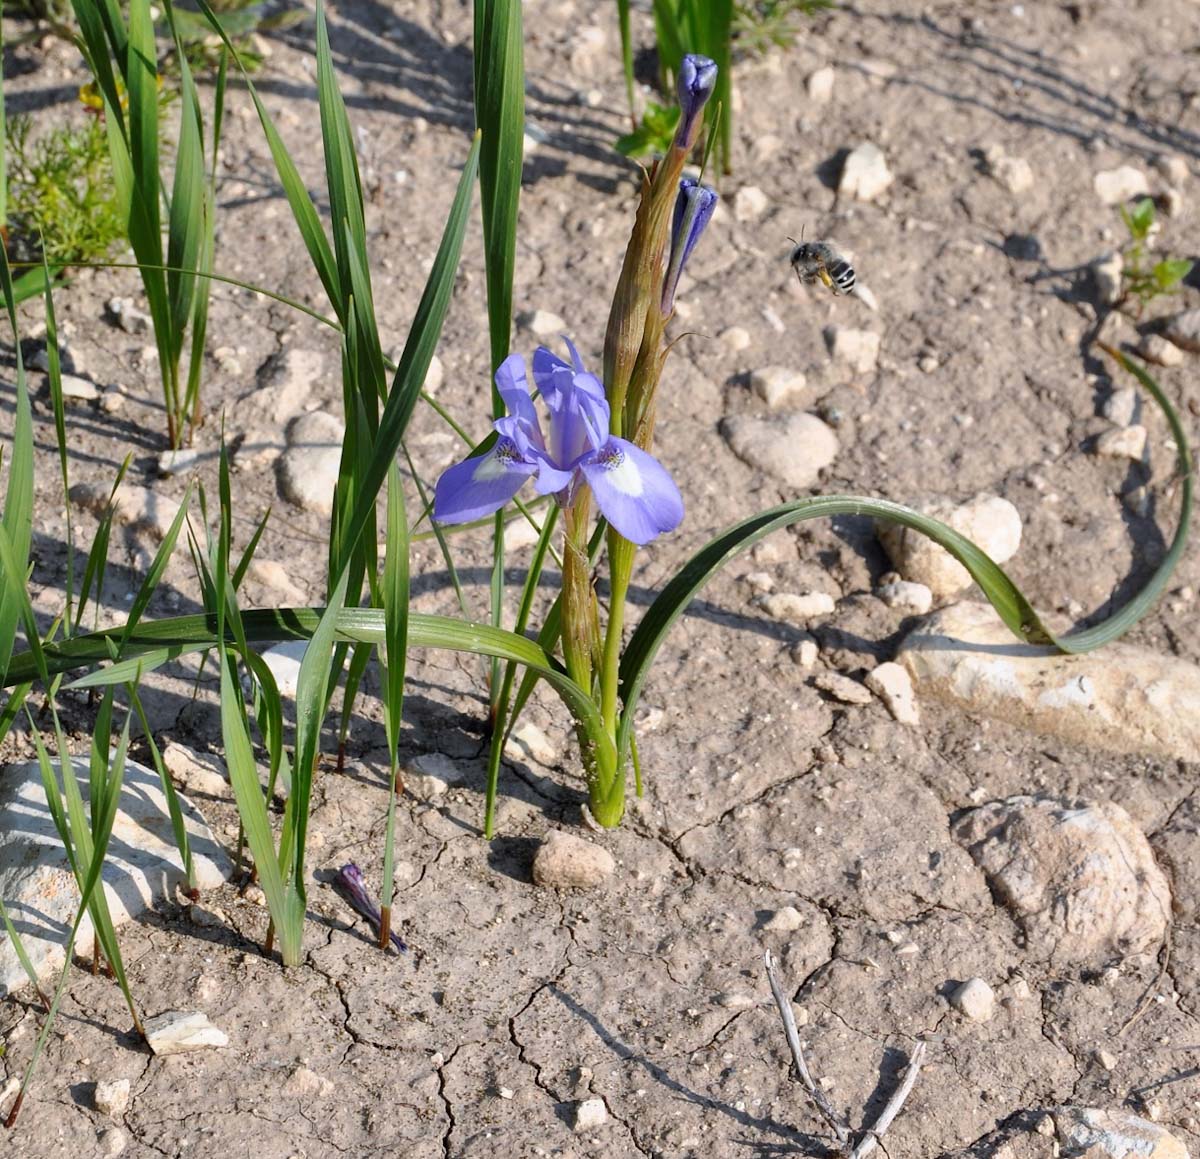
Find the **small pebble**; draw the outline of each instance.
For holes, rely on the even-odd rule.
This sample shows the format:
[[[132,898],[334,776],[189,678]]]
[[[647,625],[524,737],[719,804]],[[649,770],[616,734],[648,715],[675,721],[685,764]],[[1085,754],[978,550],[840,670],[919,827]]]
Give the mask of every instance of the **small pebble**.
[[[855,705],[871,704],[873,698],[871,692],[859,682],[838,673],[826,672],[817,675],[812,681],[815,686],[840,702]]]
[[[889,607],[919,615],[927,613],[932,608],[933,596],[930,588],[922,583],[900,580],[896,580],[882,585],[875,591],[878,598]]]
[[[831,614],[835,609],[836,603],[833,597],[824,592],[810,592],[801,594],[780,592],[769,594],[759,598],[757,603],[771,618],[785,622],[802,624],[810,619]]]
[[[1166,367],[1175,367],[1181,365],[1184,360],[1184,355],[1181,349],[1158,334],[1144,334],[1135,348],[1136,352],[1147,361]]]
[[[904,667],[894,662],[888,662],[878,666],[867,675],[864,682],[869,689],[878,695],[895,720],[903,724],[918,725],[920,721],[919,712],[910,675]]]
[[[131,1084],[129,1079],[114,1080],[97,1082],[93,1097],[93,1105],[98,1112],[113,1118],[120,1118],[128,1108],[130,1100]]]
[[[541,309],[524,313],[518,316],[518,324],[537,337],[550,338],[557,337],[567,332],[567,324],[562,318],[551,312]]]
[[[602,1098],[590,1098],[578,1102],[575,1107],[574,1130],[579,1133],[597,1128],[607,1122],[609,1116],[606,1104]]]
[[[1137,196],[1144,196],[1150,191],[1145,173],[1133,166],[1123,166],[1116,169],[1096,173],[1093,182],[1094,191],[1103,204],[1113,206],[1122,204]]]
[[[874,143],[866,142],[857,146],[846,156],[839,181],[838,196],[852,198],[866,202],[874,200],[890,186],[894,178],[887,166],[883,152]]]
[[[835,81],[835,72],[833,68],[827,66],[818,69],[809,75],[806,82],[806,89],[809,100],[815,104],[827,104],[832,99]]]
[[[826,329],[824,335],[829,352],[835,361],[848,364],[857,374],[869,374],[875,370],[878,362],[880,347],[880,335],[874,332],[838,326],[833,326]]]
[[[1200,353],[1200,308],[1194,308],[1169,317],[1163,331],[1163,336],[1170,342],[1184,350],[1193,353]]]
[[[972,978],[956,988],[951,995],[950,1000],[952,1007],[970,1019],[977,1022],[985,1022],[991,1019],[995,1010],[995,995],[990,985],[981,978]]]
[[[751,343],[751,336],[743,327],[732,326],[725,329],[718,334],[718,339],[729,351],[739,352],[749,347]]]
[[[750,376],[750,384],[752,391],[772,409],[795,396],[803,394],[807,386],[807,378],[803,372],[784,366],[772,365],[753,371]]]
[[[764,930],[783,932],[795,932],[804,926],[804,916],[793,906],[785,906],[772,913],[762,926]]]
[[[607,850],[583,838],[558,830],[552,830],[544,838],[535,855],[532,870],[533,881],[538,885],[557,888],[592,888],[604,882],[615,870],[615,861]]]
[[[803,668],[808,669],[814,667],[819,655],[819,650],[816,640],[807,634],[793,646],[790,653],[794,663]]]
[[[229,1045],[227,1035],[209,1022],[207,1016],[201,1012],[189,1012],[171,1011],[146,1019],[144,1023],[147,1042],[154,1054],[160,1056],[190,1052]]]
[[[99,1135],[98,1144],[100,1149],[99,1154],[106,1159],[114,1159],[125,1151],[127,1144],[127,1137],[121,1129],[113,1127],[105,1130]]]
[[[1118,426],[1127,427],[1135,422],[1139,411],[1139,395],[1136,389],[1129,386],[1114,389],[1105,400],[1101,408],[1102,416]]]
[[[1143,460],[1147,442],[1147,429],[1139,424],[1135,424],[1124,427],[1118,427],[1105,432],[1098,437],[1095,444],[1095,453],[1102,457],[1124,458],[1139,462]]]

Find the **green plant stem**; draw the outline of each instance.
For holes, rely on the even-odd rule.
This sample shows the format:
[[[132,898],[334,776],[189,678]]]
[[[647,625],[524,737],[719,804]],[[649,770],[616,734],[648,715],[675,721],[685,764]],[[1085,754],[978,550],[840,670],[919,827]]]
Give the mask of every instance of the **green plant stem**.
[[[619,692],[619,674],[625,605],[636,550],[635,545],[610,529],[607,537],[610,587],[609,613],[604,638],[602,669],[600,678],[601,694],[601,713],[607,733],[615,739],[618,720]]]
[[[591,583],[591,570],[588,557],[588,524],[590,509],[590,491],[584,486],[579,491],[571,508],[566,512],[563,569],[563,653],[568,673],[576,684],[587,692],[592,687],[592,643],[593,603]]]

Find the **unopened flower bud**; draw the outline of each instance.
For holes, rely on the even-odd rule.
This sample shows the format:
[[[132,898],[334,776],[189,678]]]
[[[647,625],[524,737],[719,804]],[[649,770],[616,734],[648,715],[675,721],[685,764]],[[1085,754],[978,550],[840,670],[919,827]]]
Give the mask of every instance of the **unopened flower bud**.
[[[683,178],[681,182],[674,209],[668,266],[664,280],[661,307],[664,316],[672,313],[675,293],[686,262],[714,212],[718,199],[715,191],[689,178]]]
[[[703,109],[715,89],[718,71],[716,63],[708,57],[696,54],[688,54],[683,57],[677,77],[677,92],[681,113],[675,139],[676,145],[689,150],[694,143],[698,132]]]

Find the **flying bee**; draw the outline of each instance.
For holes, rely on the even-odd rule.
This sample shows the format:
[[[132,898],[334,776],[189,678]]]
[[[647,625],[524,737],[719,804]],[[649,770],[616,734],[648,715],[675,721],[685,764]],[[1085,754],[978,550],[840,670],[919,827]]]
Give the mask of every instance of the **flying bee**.
[[[836,295],[853,294],[856,284],[856,277],[853,267],[830,241],[797,242],[790,238],[794,243],[790,261],[802,284],[811,284],[820,281]]]

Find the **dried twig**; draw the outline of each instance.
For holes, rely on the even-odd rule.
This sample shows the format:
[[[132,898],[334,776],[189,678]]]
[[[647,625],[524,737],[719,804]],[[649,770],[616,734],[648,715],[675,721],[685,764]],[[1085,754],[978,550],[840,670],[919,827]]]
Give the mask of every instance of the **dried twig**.
[[[918,1041],[911,1055],[902,1081],[872,1127],[867,1129],[852,1153],[851,1159],[863,1159],[870,1154],[901,1110],[914,1086],[926,1052],[926,1042]]]
[[[768,949],[764,954],[764,962],[770,986],[784,1026],[787,1039],[799,1077],[822,1116],[831,1127],[843,1151],[848,1150],[849,1138],[849,1128],[837,1113],[824,1092],[812,1077],[803,1054],[796,1024],[790,1001],[784,992],[776,971],[773,955]]]
[[[797,1073],[820,1113],[834,1132],[841,1153],[849,1159],[864,1159],[872,1153],[903,1107],[914,1086],[926,1054],[926,1042],[918,1041],[910,1056],[900,1084],[872,1126],[865,1130],[856,1146],[851,1151],[849,1129],[845,1121],[835,1110],[824,1092],[813,1078],[804,1058],[790,1001],[784,991],[778,977],[773,956],[768,949],[764,954],[764,961],[771,989],[782,1020]]]

